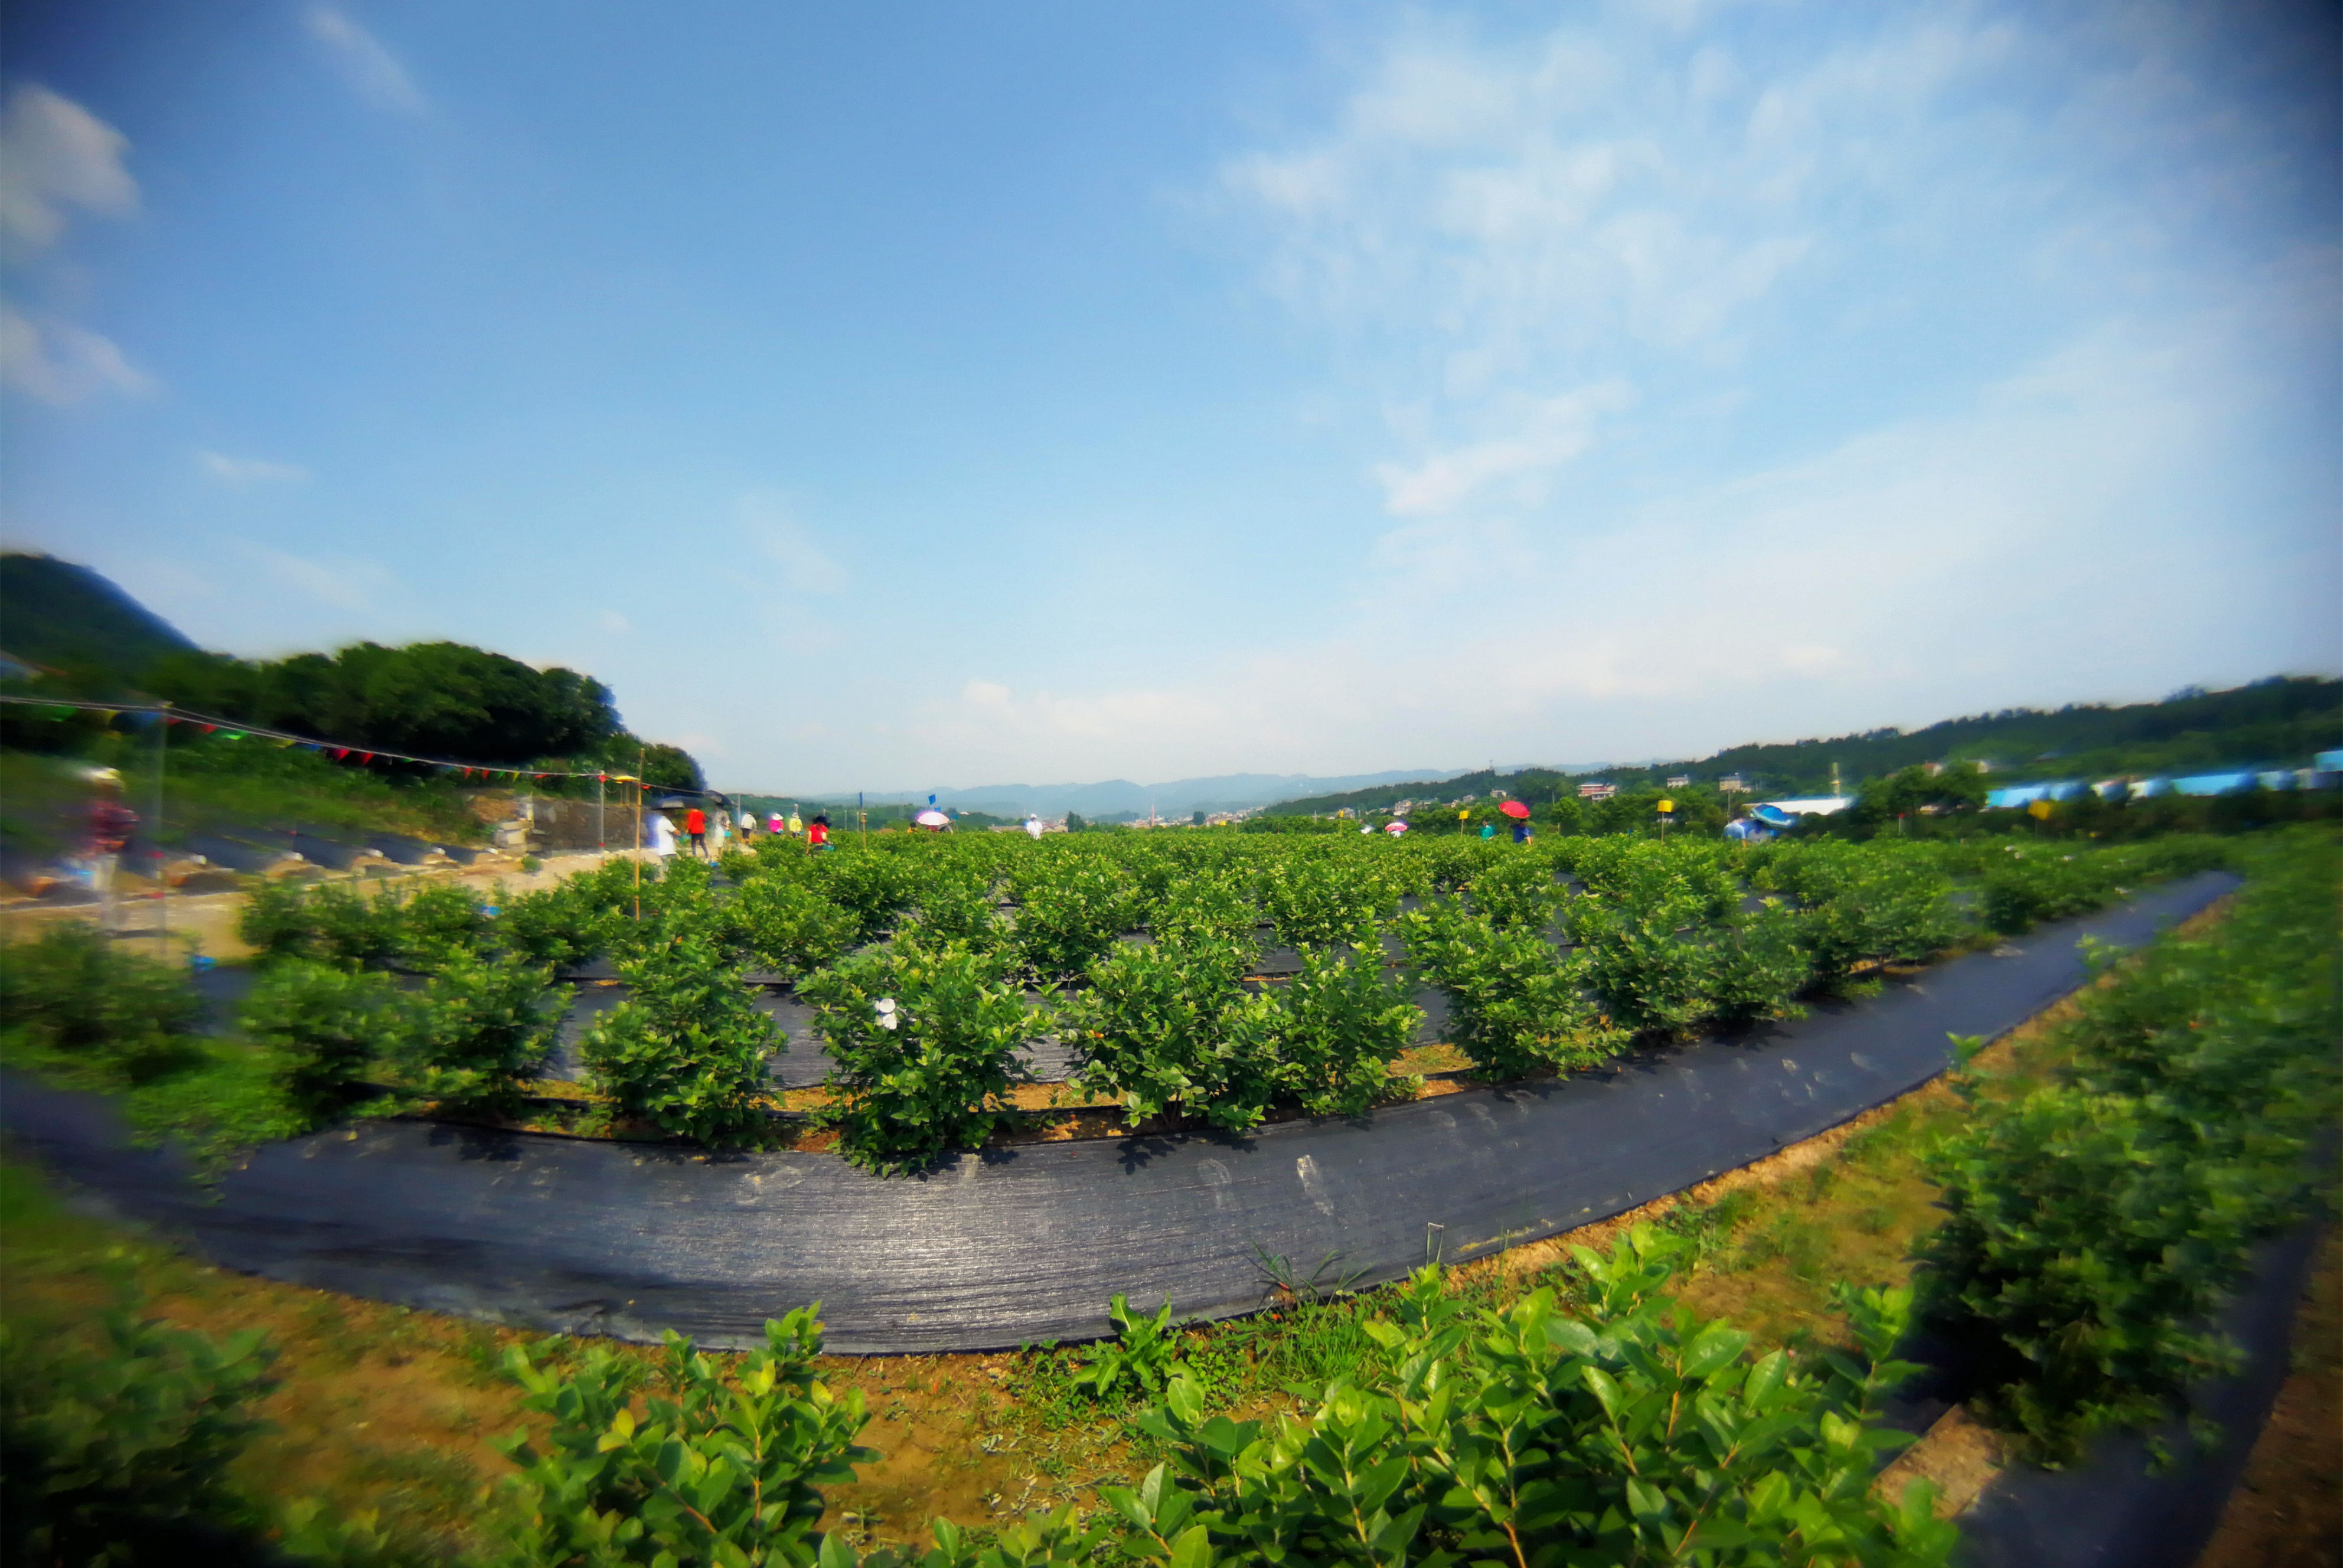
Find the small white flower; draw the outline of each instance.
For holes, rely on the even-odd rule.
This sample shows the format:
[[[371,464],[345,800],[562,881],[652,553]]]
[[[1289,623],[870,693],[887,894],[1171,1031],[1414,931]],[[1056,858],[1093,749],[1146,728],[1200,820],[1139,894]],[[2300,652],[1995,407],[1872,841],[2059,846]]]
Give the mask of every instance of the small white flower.
[[[898,1026],[898,1018],[894,1013],[881,1014],[877,1020],[880,1027],[890,1031],[895,1030]]]
[[[876,1010],[880,1015],[892,1014],[896,1010],[896,1003],[892,998],[880,998],[876,1004]]]

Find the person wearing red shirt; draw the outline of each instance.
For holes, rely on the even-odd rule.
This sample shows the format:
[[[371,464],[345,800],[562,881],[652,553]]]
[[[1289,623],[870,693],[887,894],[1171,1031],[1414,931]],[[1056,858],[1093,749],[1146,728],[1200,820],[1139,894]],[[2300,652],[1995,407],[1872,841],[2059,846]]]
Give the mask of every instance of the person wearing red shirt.
[[[697,855],[703,859],[707,856],[706,836],[707,818],[704,810],[696,805],[687,810],[685,821],[685,829],[690,846]]]
[[[817,814],[808,828],[809,849],[829,849],[829,824],[825,814]]]

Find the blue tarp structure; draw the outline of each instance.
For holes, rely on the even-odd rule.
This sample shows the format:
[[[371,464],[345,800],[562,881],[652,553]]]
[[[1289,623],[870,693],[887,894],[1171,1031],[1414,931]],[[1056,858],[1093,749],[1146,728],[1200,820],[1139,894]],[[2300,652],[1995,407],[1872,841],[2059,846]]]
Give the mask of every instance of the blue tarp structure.
[[[2066,780],[2046,783],[2008,787],[1988,792],[1986,805],[1992,809],[2021,809],[2038,799],[2063,800],[2079,794],[2088,787],[2081,781]]]

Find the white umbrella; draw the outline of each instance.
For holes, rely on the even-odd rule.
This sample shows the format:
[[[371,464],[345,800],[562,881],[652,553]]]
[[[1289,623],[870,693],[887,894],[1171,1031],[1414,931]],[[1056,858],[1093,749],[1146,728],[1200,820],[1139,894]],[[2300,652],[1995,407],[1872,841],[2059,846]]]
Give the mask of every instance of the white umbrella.
[[[940,810],[930,809],[920,812],[914,819],[914,824],[933,829],[950,826],[950,819]]]

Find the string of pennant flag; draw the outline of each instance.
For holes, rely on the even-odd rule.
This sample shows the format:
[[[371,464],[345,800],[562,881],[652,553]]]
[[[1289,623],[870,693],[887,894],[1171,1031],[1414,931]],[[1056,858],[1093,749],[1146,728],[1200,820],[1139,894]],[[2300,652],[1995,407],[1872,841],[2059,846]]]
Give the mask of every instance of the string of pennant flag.
[[[224,739],[263,739],[281,748],[298,748],[324,754],[342,762],[355,758],[360,767],[380,762],[405,762],[472,778],[508,778],[513,779],[598,779],[611,782],[640,783],[636,776],[601,770],[541,769],[478,764],[338,743],[195,712],[169,704],[113,703],[0,693],[0,704],[30,709],[46,717],[64,718],[77,712],[96,712],[112,719],[130,715],[169,725],[194,725]]]

